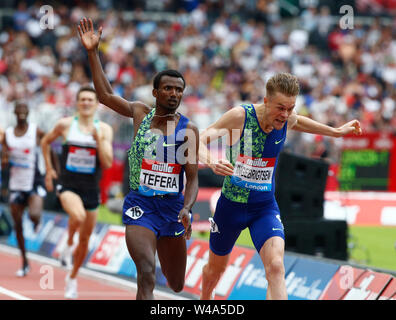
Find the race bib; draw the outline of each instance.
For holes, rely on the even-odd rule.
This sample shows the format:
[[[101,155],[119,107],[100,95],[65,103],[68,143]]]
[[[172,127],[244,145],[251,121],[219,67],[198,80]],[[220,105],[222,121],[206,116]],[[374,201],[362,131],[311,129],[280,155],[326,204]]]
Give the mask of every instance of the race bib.
[[[96,149],[92,148],[85,148],[74,146],[70,146],[67,158],[66,169],[72,172],[81,173],[87,173],[91,174],[95,172],[96,168]]]
[[[34,160],[34,151],[30,149],[19,149],[15,148],[11,149],[10,147],[10,157],[9,161],[10,165],[15,166],[13,167],[28,168],[33,168]]]
[[[167,163],[146,159],[142,159],[142,165],[140,175],[140,181],[139,192],[147,196],[152,196],[166,194],[175,194],[179,193],[179,177],[181,170],[181,164]]]
[[[272,191],[272,179],[276,158],[257,158],[239,155],[235,163],[233,176],[231,178],[231,183],[235,185],[253,190],[260,191]]]

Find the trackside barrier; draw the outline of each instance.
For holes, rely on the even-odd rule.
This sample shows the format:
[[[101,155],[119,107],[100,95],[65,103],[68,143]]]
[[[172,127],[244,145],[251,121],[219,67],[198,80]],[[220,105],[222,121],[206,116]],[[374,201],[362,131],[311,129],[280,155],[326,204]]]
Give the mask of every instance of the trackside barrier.
[[[396,300],[396,279],[393,272],[383,272],[371,270],[361,266],[345,265],[344,261],[331,260],[286,252],[284,260],[286,285],[289,299],[294,300]],[[265,299],[268,287],[264,269],[260,258],[254,249],[236,246],[230,256],[229,263],[216,288],[216,299],[241,300],[261,300]],[[97,223],[89,243],[89,251],[84,263],[84,267],[116,275],[136,279],[137,274],[135,265],[129,255],[125,242],[125,227]],[[32,224],[25,213],[23,219],[26,250],[57,259],[66,244],[67,236],[68,216],[45,211],[38,232],[34,232]],[[207,262],[209,254],[209,245],[207,241],[194,239],[187,242],[188,253],[184,291],[198,298],[201,290],[202,274],[202,267]],[[18,247],[14,231],[8,236],[0,238],[1,242],[14,247]],[[166,280],[160,269],[160,264],[157,258],[156,265],[156,276],[157,284],[165,286]],[[74,243],[77,243],[78,234],[76,234]],[[0,203],[0,210],[4,208]]]

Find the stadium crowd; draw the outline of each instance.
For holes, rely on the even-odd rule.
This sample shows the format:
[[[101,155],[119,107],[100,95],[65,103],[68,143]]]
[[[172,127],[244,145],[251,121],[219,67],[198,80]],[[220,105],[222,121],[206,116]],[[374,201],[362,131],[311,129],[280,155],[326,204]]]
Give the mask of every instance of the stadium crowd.
[[[167,68],[178,69],[184,74],[187,84],[180,111],[193,119],[200,129],[204,129],[228,109],[244,101],[257,102],[263,100],[265,81],[276,72],[290,72],[299,77],[301,89],[296,108],[298,112],[334,126],[355,118],[360,119],[364,131],[396,131],[396,20],[374,19],[374,23],[366,24],[355,22],[353,29],[340,29],[339,23],[340,16],[333,16],[327,6],[305,8],[297,19],[283,19],[277,1],[252,0],[248,1],[232,0],[178,1],[184,5],[174,6],[175,1],[151,1],[153,6],[160,4],[171,13],[149,14],[140,7],[128,8],[116,7],[111,0],[98,0],[89,4],[82,1],[80,6],[69,7],[63,2],[53,6],[54,12],[53,28],[43,28],[40,21],[46,13],[39,9],[44,3],[40,1],[17,2],[12,15],[8,17],[3,16],[0,32],[0,126],[4,128],[14,121],[13,109],[16,98],[27,102],[30,108],[30,119],[46,131],[60,118],[73,113],[75,94],[81,85],[90,82],[89,66],[79,41],[76,26],[83,15],[92,18],[96,26],[103,25],[100,55],[107,76],[117,93],[129,100],[143,100],[152,105],[151,87],[152,77],[157,71]],[[286,147],[294,152],[313,157],[324,157],[335,163],[339,160],[337,140],[290,132]],[[127,144],[132,134],[131,122],[102,106],[99,115],[114,127],[115,142]]]

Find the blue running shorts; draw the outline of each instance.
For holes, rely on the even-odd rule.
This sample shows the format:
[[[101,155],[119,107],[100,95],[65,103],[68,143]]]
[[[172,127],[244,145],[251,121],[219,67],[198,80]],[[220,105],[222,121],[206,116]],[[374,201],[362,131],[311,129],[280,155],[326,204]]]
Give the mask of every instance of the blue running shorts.
[[[157,238],[164,237],[178,237],[183,235],[185,230],[183,224],[178,222],[178,215],[184,204],[184,197],[181,192],[177,195],[170,195],[149,197],[141,195],[138,191],[131,190],[124,199],[122,220],[124,225],[137,225],[145,227],[153,231]]]
[[[216,255],[224,256],[231,252],[234,245],[242,230],[249,228],[252,240],[255,247],[259,253],[265,241],[274,236],[278,236],[284,239],[284,228],[280,218],[280,212],[275,197],[265,202],[250,204],[229,201],[222,193],[217,204],[213,219],[211,219],[210,248]]]

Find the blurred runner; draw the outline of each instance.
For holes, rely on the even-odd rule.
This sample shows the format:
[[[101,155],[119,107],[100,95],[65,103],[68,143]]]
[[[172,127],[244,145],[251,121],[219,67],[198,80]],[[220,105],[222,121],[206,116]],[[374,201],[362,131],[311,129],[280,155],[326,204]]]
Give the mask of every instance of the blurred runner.
[[[26,254],[22,223],[24,210],[28,206],[28,213],[30,218],[33,223],[34,231],[37,231],[40,222],[43,205],[43,198],[46,194],[44,187],[44,177],[38,167],[39,143],[44,134],[36,125],[27,121],[29,112],[27,104],[21,102],[17,102],[14,110],[17,120],[16,127],[8,127],[5,132],[5,136],[3,140],[2,161],[3,168],[9,164],[9,201],[11,214],[13,218],[17,241],[22,257],[22,268],[15,273],[19,277],[25,277],[30,269]]]
[[[50,157],[50,145],[57,137],[62,137],[62,152],[60,160],[61,171],[56,191],[62,206],[69,216],[69,224],[67,245],[61,255],[61,261],[70,269],[73,255],[73,268],[66,278],[65,298],[78,298],[77,287],[77,274],[87,254],[89,239],[94,229],[100,200],[99,184],[102,170],[111,167],[113,159],[113,151],[112,147],[113,131],[109,125],[95,118],[96,111],[99,103],[95,90],[88,86],[82,86],[78,92],[76,98],[77,112],[75,116],[60,119],[51,131],[43,137],[41,144],[45,161],[46,169],[45,183],[48,191],[54,191],[53,180],[59,178]],[[74,247],[73,239],[75,232],[79,231],[78,245]]]
[[[139,101],[130,102],[114,94],[101,66],[97,50],[102,32],[100,27],[97,35],[94,30],[92,20],[84,18],[78,27],[82,43],[87,50],[95,87],[101,102],[115,111],[134,120],[134,139],[128,154],[130,173],[129,177],[131,190],[125,198],[123,210],[123,222],[126,226],[126,241],[129,252],[137,268],[137,299],[152,299],[156,280],[155,273],[155,256],[157,251],[163,273],[172,289],[176,292],[183,290],[187,257],[186,241],[191,235],[191,209],[196,199],[198,191],[198,155],[199,133],[195,125],[177,111],[183,95],[185,84],[183,76],[175,70],[162,71],[155,76],[152,93],[156,100],[154,109]],[[185,173],[186,177],[185,193],[183,197],[183,179]]]
[[[1,203],[3,200],[3,193],[2,178],[3,176],[1,168],[2,170],[1,160],[0,162],[0,199]],[[5,134],[3,129],[0,126],[0,151],[2,150],[4,138]]]
[[[267,299],[287,299],[283,259],[284,253],[284,229],[280,217],[280,212],[274,195],[277,158],[285,142],[287,129],[335,137],[341,137],[349,133],[362,134],[359,121],[353,120],[338,128],[333,128],[297,114],[294,110],[296,99],[299,92],[299,85],[296,77],[287,73],[279,73],[270,78],[266,85],[266,95],[262,104],[243,104],[228,111],[217,121],[201,134],[200,160],[205,163],[217,174],[225,176],[221,195],[218,201],[213,219],[211,218],[210,248],[209,261],[203,268],[202,292],[201,299],[210,299],[217,283],[226,268],[230,253],[241,231],[245,228],[249,228],[253,243],[263,262],[268,282]],[[227,158],[214,162],[206,145],[224,136],[228,137],[226,154]]]

